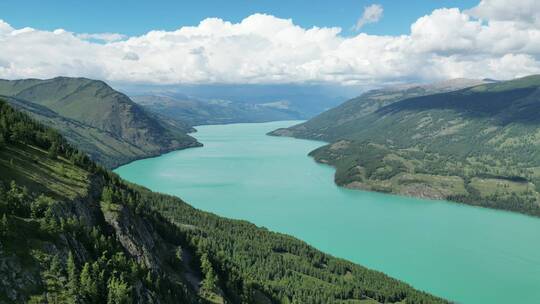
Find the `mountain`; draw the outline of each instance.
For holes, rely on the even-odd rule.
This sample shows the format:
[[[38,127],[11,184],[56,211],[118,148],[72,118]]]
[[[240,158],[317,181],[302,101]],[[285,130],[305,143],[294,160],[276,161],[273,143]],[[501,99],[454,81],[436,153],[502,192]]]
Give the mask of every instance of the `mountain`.
[[[220,124],[250,122],[263,122],[281,120],[295,120],[302,119],[303,115],[291,107],[290,103],[286,101],[282,101],[256,104],[215,99],[206,101],[175,94],[175,97],[164,95],[147,95],[131,96],[132,100],[141,105],[148,110],[176,121],[185,122],[192,126],[208,124]]]
[[[136,159],[158,155],[162,153],[178,149],[200,145],[194,138],[190,137],[187,133],[193,131],[187,124],[160,117],[147,111],[132,101],[125,95],[114,90],[104,82],[82,78],[59,77],[54,79],[44,80],[31,79],[10,81],[6,80],[0,80],[0,95],[18,109],[25,111],[37,119],[56,128],[72,143],[76,143],[81,150],[87,153],[95,160],[108,167],[114,167]]]
[[[362,120],[366,115],[370,114],[383,107],[398,101],[414,97],[454,91],[462,88],[469,87],[485,83],[483,80],[463,79],[460,78],[431,84],[415,85],[405,85],[372,90],[367,92],[356,98],[351,99],[314,117],[306,122],[287,129],[276,130],[272,135],[278,135],[300,137],[330,141],[340,136],[348,126],[354,126],[360,124]]]
[[[325,254],[294,238],[269,231],[244,221],[226,219],[193,208],[178,198],[155,193],[124,181],[113,173],[98,166],[83,153],[74,148],[55,131],[31,119],[0,100],[0,223],[0,303],[307,303],[443,303],[447,302],[416,290],[383,274]]]
[[[249,106],[270,105],[277,103],[285,104],[290,111],[294,112],[294,119],[308,119],[339,104],[348,97],[356,96],[359,89],[353,86],[343,86],[308,84],[303,85],[287,84],[213,84],[181,85],[145,85],[122,85],[118,88],[130,96],[148,96],[169,97],[179,101],[193,100],[205,102],[228,102],[230,106],[239,105],[241,114],[244,110],[250,110]],[[256,112],[256,118],[262,116]]]
[[[537,114],[540,107],[540,76],[531,76],[509,81],[492,82],[447,92],[433,92],[415,88],[402,90],[371,91],[307,122],[288,129],[276,130],[272,134],[324,140],[332,143],[309,153],[318,161],[336,166],[336,184],[351,188],[388,192],[411,196],[451,200],[480,206],[515,211],[540,217],[540,119]]]

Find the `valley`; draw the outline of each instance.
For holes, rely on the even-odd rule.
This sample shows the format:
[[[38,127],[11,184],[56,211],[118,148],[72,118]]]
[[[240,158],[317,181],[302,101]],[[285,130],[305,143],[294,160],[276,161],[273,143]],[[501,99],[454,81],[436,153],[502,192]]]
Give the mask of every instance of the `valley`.
[[[540,259],[539,219],[514,213],[474,207],[444,201],[419,199],[381,193],[344,189],[331,182],[335,171],[332,167],[314,162],[306,153],[324,145],[324,142],[280,137],[266,136],[266,132],[300,123],[291,121],[256,124],[241,124],[200,126],[194,135],[204,147],[172,152],[159,157],[137,161],[114,170],[127,180],[160,192],[183,197],[195,207],[230,218],[245,220],[278,232],[294,236],[323,251],[361,264],[405,281],[415,287],[458,303],[512,303],[518,293],[521,301],[534,303],[540,298],[537,288]]]
[[[292,1],[98,1],[25,1],[0,1],[0,304],[477,304],[540,303],[540,16],[540,0]]]
[[[245,221],[227,219],[192,207],[177,197],[152,192],[145,188],[129,183],[95,163],[82,152],[71,146],[58,132],[39,123],[0,100],[0,270],[0,301],[7,303],[80,303],[246,303],[403,303],[447,303],[443,299],[429,295],[384,274],[326,254],[295,238],[259,227]]]

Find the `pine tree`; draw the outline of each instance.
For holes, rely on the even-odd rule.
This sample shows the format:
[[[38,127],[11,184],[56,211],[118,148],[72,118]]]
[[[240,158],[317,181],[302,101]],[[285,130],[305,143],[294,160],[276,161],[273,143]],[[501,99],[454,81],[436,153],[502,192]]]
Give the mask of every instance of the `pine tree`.
[[[88,302],[93,303],[98,303],[98,290],[97,283],[92,274],[90,265],[89,263],[85,263],[81,272],[80,277],[80,289],[84,297]]]
[[[63,298],[62,299],[62,294],[64,287],[60,280],[62,269],[60,261],[58,255],[54,255],[51,260],[47,271],[45,272],[44,277],[47,291],[47,295],[48,303],[61,303]]]
[[[183,250],[181,246],[178,246],[175,253],[176,258],[179,264],[182,265],[183,261]]]
[[[104,187],[102,194],[102,201],[106,202],[107,203],[112,203],[113,201],[113,190],[109,187]]]
[[[9,222],[6,214],[5,213],[2,217],[2,218],[0,221],[0,237],[5,238],[7,238],[9,235]]]
[[[214,271],[211,263],[206,253],[204,253],[201,257],[201,266],[204,276],[203,283],[202,281],[203,287],[202,285],[203,290],[211,292],[215,290],[217,282],[217,277]]]
[[[50,206],[54,203],[53,199],[49,197],[42,194],[36,199],[32,202],[30,207],[31,211],[31,216],[34,218],[39,218],[44,217],[45,213],[46,209],[47,211],[48,206]]]
[[[67,290],[70,300],[70,302],[75,303],[79,302],[78,301],[78,295],[79,283],[78,281],[79,277],[77,272],[77,268],[74,259],[73,254],[70,252],[68,256],[67,263],[67,271],[68,275]]]
[[[48,154],[49,158],[54,159],[56,159],[58,155],[59,151],[59,146],[57,142],[53,141],[50,146],[48,150]]]
[[[131,290],[127,283],[122,280],[123,279],[119,279],[112,277],[109,281],[107,288],[108,290],[107,304],[126,304],[131,303],[131,298],[130,294]]]

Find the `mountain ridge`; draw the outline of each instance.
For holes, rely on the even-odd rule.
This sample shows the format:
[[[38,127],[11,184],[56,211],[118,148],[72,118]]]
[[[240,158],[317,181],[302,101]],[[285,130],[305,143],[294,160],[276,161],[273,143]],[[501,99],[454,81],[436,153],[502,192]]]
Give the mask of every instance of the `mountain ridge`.
[[[536,116],[540,107],[540,76],[532,75],[520,79],[487,83],[445,92],[432,92],[425,94],[409,90],[383,93],[372,91],[320,115],[309,121],[287,129],[276,130],[270,134],[328,141],[328,145],[315,150],[310,153],[316,160],[336,167],[335,181],[339,185],[350,188],[386,192],[418,197],[448,200],[540,216],[540,153],[540,122]]]
[[[35,107],[22,106],[21,109],[28,111],[38,119],[44,119],[44,107],[57,114],[57,118],[49,115],[47,122],[55,121],[56,125],[71,142],[84,142],[81,148],[95,159],[108,167],[115,167],[133,160],[157,155],[182,148],[200,146],[198,141],[186,134],[195,130],[186,124],[168,119],[157,118],[157,114],[148,112],[129,99],[127,95],[114,90],[103,81],[81,78],[58,77],[53,79],[41,80],[37,79],[19,80],[0,80],[0,95],[4,96],[15,105],[21,106],[21,100],[41,106]],[[71,122],[75,121],[82,124],[78,126],[65,123],[62,118],[66,118]]]
[[[131,97],[134,101],[150,111],[172,119],[186,122],[190,125],[194,126],[199,125],[256,122],[265,122],[279,120],[298,120],[304,116],[295,109],[290,107],[289,103],[285,101],[279,101],[268,103],[249,103],[215,99],[207,100],[203,100],[186,96],[181,98],[164,95],[135,95]]]

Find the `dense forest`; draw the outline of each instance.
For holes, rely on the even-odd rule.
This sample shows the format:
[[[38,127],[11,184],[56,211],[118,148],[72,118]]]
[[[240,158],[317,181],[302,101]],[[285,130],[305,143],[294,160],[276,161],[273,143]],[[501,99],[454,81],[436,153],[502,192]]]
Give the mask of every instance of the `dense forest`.
[[[540,106],[540,76],[531,76],[515,80],[485,84],[448,92],[432,94],[418,94],[417,89],[379,91],[368,92],[363,97],[346,103],[312,120],[288,129],[276,131],[272,134],[325,140],[331,143],[310,153],[316,160],[336,167],[335,183],[350,188],[388,192],[426,198],[445,199],[464,203],[540,216],[540,121],[536,114]]]
[[[414,289],[383,274],[325,254],[294,238],[272,232],[243,221],[226,219],[193,208],[178,198],[155,193],[124,181],[114,174],[91,161],[86,155],[74,148],[57,132],[36,122],[0,100],[0,262],[0,302],[15,303],[283,303],[441,303],[445,301]]]

